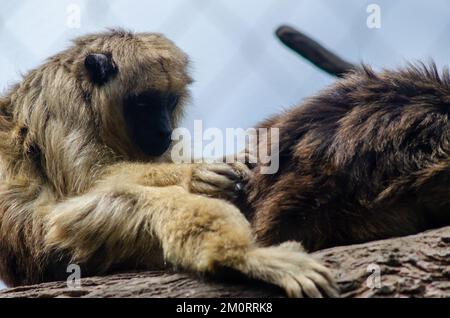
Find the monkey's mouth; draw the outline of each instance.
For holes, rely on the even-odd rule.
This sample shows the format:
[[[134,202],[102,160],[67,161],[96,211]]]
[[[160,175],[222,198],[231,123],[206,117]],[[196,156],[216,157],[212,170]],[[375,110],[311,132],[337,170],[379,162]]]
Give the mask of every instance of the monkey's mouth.
[[[124,102],[124,116],[132,141],[146,154],[152,156],[159,156],[168,150],[171,144],[171,135],[173,130],[172,125],[172,113],[178,102],[178,96],[171,93],[155,91],[149,91],[141,94],[128,96]]]

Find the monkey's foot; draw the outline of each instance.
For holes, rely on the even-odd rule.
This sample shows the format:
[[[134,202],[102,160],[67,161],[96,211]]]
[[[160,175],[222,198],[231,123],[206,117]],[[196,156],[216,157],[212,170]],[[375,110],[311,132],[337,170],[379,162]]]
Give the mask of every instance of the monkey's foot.
[[[287,242],[278,246],[263,248],[257,248],[252,250],[247,254],[246,261],[240,271],[252,278],[261,280],[278,286],[284,289],[289,297],[293,297],[297,298],[307,296],[309,297],[320,298],[324,296],[333,297],[339,297],[338,289],[329,270],[303,251],[301,244],[296,242]]]
[[[251,172],[244,164],[238,162],[238,163],[229,164],[223,163],[201,164],[193,170],[190,186],[190,192],[205,195],[211,197],[224,199],[232,201],[236,200],[242,192],[244,186],[248,179]]]

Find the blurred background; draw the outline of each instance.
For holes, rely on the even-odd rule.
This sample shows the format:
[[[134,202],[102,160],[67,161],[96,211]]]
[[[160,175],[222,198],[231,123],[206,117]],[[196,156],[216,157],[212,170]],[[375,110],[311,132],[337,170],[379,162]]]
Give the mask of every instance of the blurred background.
[[[336,79],[317,69],[283,46],[274,35],[276,28],[282,24],[289,24],[299,29],[351,62],[364,62],[378,69],[404,65],[406,61],[434,59],[440,67],[448,64],[450,52],[450,0],[371,0],[164,0],[99,0],[93,1],[83,0],[2,0],[0,16],[0,88],[3,92],[8,86],[20,80],[22,74],[43,62],[47,57],[68,46],[72,38],[90,32],[97,32],[109,27],[122,27],[134,31],[151,31],[164,33],[188,54],[192,61],[192,75],[196,82],[192,86],[193,100],[183,126],[192,129],[194,120],[202,119],[204,128],[249,128],[269,115],[300,102],[304,98],[313,94]],[[366,11],[372,3],[379,7],[380,19],[374,25],[366,22],[372,13]]]

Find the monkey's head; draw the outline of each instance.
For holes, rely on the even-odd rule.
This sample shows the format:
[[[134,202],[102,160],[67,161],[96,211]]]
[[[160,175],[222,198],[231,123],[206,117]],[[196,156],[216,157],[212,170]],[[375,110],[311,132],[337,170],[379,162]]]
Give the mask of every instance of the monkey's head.
[[[182,109],[189,96],[187,86],[192,82],[187,71],[188,57],[170,41],[160,34],[148,33],[134,33],[123,31],[110,31],[81,37],[74,41],[75,45],[50,59],[45,65],[33,72],[24,82],[30,81],[41,73],[40,95],[44,94],[45,109],[49,114],[46,119],[56,119],[69,125],[71,130],[84,129],[91,129],[93,136],[122,156],[129,159],[156,157],[160,156],[167,151],[171,143],[171,134],[182,115]]]
[[[113,31],[109,33],[81,37],[75,41],[76,47],[82,50],[77,72],[82,79],[84,89],[89,95],[91,104],[94,110],[101,115],[100,122],[101,135],[105,142],[114,149],[132,157],[135,152],[140,152],[149,156],[160,156],[168,149],[171,143],[171,134],[181,117],[182,107],[188,96],[187,86],[191,81],[187,71],[188,57],[170,41],[161,35],[149,33],[134,34],[122,31]]]

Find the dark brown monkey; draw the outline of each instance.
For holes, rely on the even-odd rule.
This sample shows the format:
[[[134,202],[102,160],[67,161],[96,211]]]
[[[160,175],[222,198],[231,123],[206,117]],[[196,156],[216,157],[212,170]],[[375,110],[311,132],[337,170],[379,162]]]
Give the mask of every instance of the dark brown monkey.
[[[250,208],[249,216],[256,231],[259,241],[267,245],[290,240],[300,241],[310,251],[332,246],[350,244],[396,236],[412,234],[430,228],[450,224],[450,76],[447,69],[440,75],[435,65],[412,66],[396,71],[384,71],[377,74],[368,68],[358,69],[303,104],[263,122],[259,127],[276,127],[280,128],[279,152],[280,168],[276,174],[260,174],[260,165],[254,169],[255,175],[247,186],[247,191]]]

